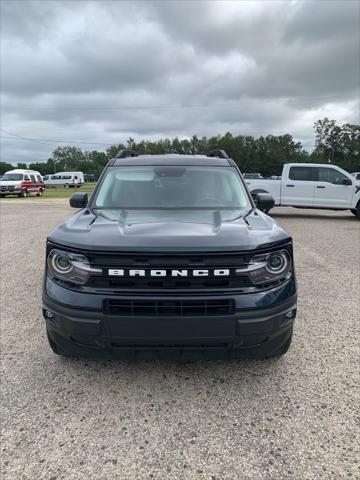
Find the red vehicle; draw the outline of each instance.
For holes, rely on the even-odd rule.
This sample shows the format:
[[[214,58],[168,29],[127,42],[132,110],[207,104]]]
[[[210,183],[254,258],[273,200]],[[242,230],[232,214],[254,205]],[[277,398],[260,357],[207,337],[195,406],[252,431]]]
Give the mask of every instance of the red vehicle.
[[[5,173],[0,182],[0,196],[4,197],[7,195],[17,195],[21,197],[26,197],[29,195],[35,195],[40,196],[44,193],[45,186],[40,173],[38,171],[23,169],[15,169]]]

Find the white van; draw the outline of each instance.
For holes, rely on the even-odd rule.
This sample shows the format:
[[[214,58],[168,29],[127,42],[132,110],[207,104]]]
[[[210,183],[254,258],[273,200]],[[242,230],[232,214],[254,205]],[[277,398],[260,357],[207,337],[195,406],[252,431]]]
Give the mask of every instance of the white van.
[[[52,175],[47,175],[43,177],[44,182],[46,187],[63,187],[67,188],[74,187],[79,187],[84,184],[84,176],[83,172],[59,172]]]
[[[26,197],[29,195],[33,195],[42,196],[45,187],[41,175],[38,171],[27,169],[15,169],[5,173],[0,181],[0,197],[4,197],[7,195],[17,195],[22,197]]]

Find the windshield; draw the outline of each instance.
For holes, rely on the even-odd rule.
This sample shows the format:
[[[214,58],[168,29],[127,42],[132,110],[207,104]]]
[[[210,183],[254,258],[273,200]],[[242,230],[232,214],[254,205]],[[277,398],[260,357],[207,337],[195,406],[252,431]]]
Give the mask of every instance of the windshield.
[[[23,174],[5,174],[2,178],[2,180],[7,181],[22,181],[23,179]]]
[[[247,210],[251,207],[247,194],[236,169],[232,167],[184,166],[137,166],[135,167],[115,167],[108,169],[92,202],[92,208],[104,210],[113,210],[113,213],[103,212],[107,217],[118,220],[126,217],[128,222],[130,214],[133,221],[152,221],[169,219],[187,221],[199,221],[200,217],[211,222],[215,211],[221,211],[221,219],[232,219],[241,215],[241,210]],[[123,210],[122,217],[119,217],[119,210]]]

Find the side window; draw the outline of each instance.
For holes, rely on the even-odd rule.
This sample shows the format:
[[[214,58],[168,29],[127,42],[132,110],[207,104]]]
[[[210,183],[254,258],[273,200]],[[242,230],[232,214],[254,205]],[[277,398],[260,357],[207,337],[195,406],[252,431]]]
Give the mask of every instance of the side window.
[[[29,175],[25,175],[24,177],[24,181],[31,181],[30,176]]]
[[[42,181],[40,176],[38,175],[36,176],[37,182],[41,182]]]
[[[342,184],[343,180],[347,178],[345,175],[333,168],[321,167],[320,167],[318,171],[319,171],[319,181],[321,182],[325,182],[335,184]]]
[[[298,181],[314,181],[314,168],[310,167],[298,167],[292,166],[294,167],[290,167],[289,175],[289,179],[291,180]]]
[[[31,182],[34,183],[36,182],[35,176],[34,175],[30,175]]]

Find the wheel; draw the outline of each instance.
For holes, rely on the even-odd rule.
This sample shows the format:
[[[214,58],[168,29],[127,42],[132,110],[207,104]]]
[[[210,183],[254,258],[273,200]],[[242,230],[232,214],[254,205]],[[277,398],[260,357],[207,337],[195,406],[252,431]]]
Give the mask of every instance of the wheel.
[[[65,188],[69,188],[69,184],[65,184],[64,186]]]
[[[357,206],[357,208],[353,209],[350,210],[352,214],[356,216],[360,219],[360,201]]]
[[[19,196],[23,198],[26,198],[28,195],[28,193],[26,189],[23,189],[20,194]]]
[[[36,195],[38,196],[42,196],[43,194],[43,192],[41,188],[40,187]]]

